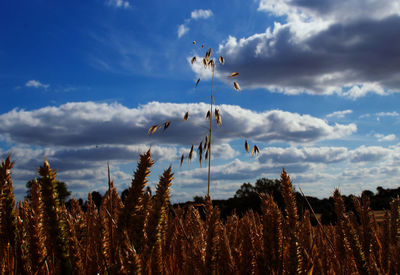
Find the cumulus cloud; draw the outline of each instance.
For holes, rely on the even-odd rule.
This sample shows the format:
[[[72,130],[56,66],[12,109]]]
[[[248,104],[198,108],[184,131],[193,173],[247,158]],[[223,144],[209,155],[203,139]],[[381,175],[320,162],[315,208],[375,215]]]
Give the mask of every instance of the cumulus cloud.
[[[105,3],[107,3],[107,5],[112,6],[119,8],[123,8],[126,9],[130,7],[130,3],[128,1],[120,0],[109,0]]]
[[[399,113],[395,111],[391,112],[380,112],[376,114],[379,117],[395,117],[399,116]]]
[[[30,81],[26,82],[25,86],[27,87],[38,88],[42,88],[46,89],[49,88],[50,85],[48,84],[44,84],[36,80],[28,80]]]
[[[231,162],[221,165],[211,167],[212,179],[215,180],[248,180],[259,176],[265,173],[272,173],[278,175],[282,169],[282,165],[259,163],[261,162],[247,162],[236,159]],[[190,178],[197,179],[207,180],[208,175],[207,172],[207,168],[197,168],[195,169],[179,172],[179,175]],[[301,173],[309,169],[310,169],[310,164],[289,164],[285,167],[290,171],[294,173]]]
[[[367,17],[378,20],[380,20],[392,15],[397,15],[400,11],[400,5],[397,3],[390,0],[376,1],[348,0],[332,0],[316,1],[294,0],[261,0],[259,6],[259,10],[269,12],[279,16],[287,15],[289,23],[297,20],[306,21],[314,21],[321,20],[331,22],[335,22],[340,21],[345,22],[357,20]]]
[[[212,16],[213,14],[214,13],[210,10],[196,9],[198,10],[193,10],[191,13],[191,18],[195,20],[200,19],[206,19]]]
[[[15,146],[6,151],[0,152],[0,157],[5,158],[8,153],[11,153],[12,158],[15,162],[13,173],[14,185],[23,189],[26,182],[38,176],[36,171],[38,167],[43,165],[44,158],[50,162],[51,168],[57,170],[57,179],[67,183],[74,196],[86,197],[88,192],[93,190],[104,191],[107,185],[107,164],[110,163],[111,173],[111,177],[120,192],[129,185],[132,175],[122,170],[122,167],[128,165],[134,169],[140,153],[143,153],[149,149],[149,146],[145,144],[133,146],[112,146],[73,148],[53,147],[50,149],[39,148],[33,149],[27,146]],[[153,161],[165,161],[172,162],[178,159],[176,152],[176,148],[169,146],[152,146],[151,149]]]
[[[210,10],[209,9],[205,10],[201,9],[196,9],[198,10],[193,10],[191,13],[191,17],[186,19],[185,19],[184,23],[178,26],[177,35],[178,33],[178,38],[182,37],[185,34],[190,30],[188,26],[192,20],[207,19],[212,16],[213,16],[213,12]]]
[[[379,142],[390,141],[394,141],[396,139],[396,135],[395,134],[391,134],[384,136],[386,135],[379,134],[375,134],[375,136],[378,140]]]
[[[213,192],[224,194],[223,186],[227,187],[227,193],[236,191],[243,182],[253,182],[258,178],[264,177],[277,178],[283,167],[288,171],[295,185],[300,186],[307,195],[325,197],[335,188],[339,187],[344,194],[359,194],[362,190],[375,188],[379,185],[389,187],[393,184],[389,180],[400,175],[400,170],[397,162],[400,158],[400,152],[396,146],[386,148],[377,146],[362,146],[353,150],[343,147],[294,147],[284,148],[272,147],[263,149],[258,159],[250,162],[237,159],[225,164],[214,166],[212,172]],[[181,188],[187,188],[194,191],[200,191],[205,188],[207,180],[207,168],[198,168],[188,171],[183,171],[178,173]]]
[[[391,111],[393,112],[385,112],[371,113],[367,113],[359,116],[359,118],[369,118],[373,116],[376,117],[376,118],[379,122],[381,118],[386,117],[393,117],[391,118],[398,117],[399,115],[399,113],[395,111]]]
[[[31,110],[16,109],[0,115],[0,137],[13,147],[0,153],[4,157],[7,152],[11,152],[17,163],[15,173],[19,182],[25,182],[35,176],[35,169],[41,165],[45,156],[59,173],[59,179],[75,185],[74,191],[93,189],[104,181],[107,160],[114,166],[113,173],[124,172],[118,167],[136,162],[140,153],[144,152],[151,146],[153,158],[157,161],[166,161],[172,163],[178,161],[181,153],[187,154],[191,144],[197,145],[208,134],[205,130],[209,123],[204,117],[210,105],[203,103],[181,104],[153,102],[134,108],[129,108],[117,103],[112,104],[89,102],[77,102]],[[230,142],[243,137],[259,143],[279,141],[300,144],[313,143],[322,140],[341,138],[353,134],[356,130],[355,124],[329,124],[325,121],[311,116],[277,110],[258,112],[232,105],[219,105],[223,126],[216,126],[213,138],[213,159],[230,160],[240,155]],[[229,167],[216,168],[214,177],[223,180],[244,179],[252,174],[259,175],[268,171],[279,174],[281,164],[263,163],[259,161],[248,163],[239,160],[231,162]],[[172,123],[165,132],[160,129],[150,136],[146,133],[151,126],[168,120]],[[311,164],[288,164],[292,171],[305,171]],[[189,111],[189,121],[183,121],[183,114]],[[198,175],[184,177],[203,179]],[[241,165],[245,169],[238,169]],[[194,173],[201,171],[194,169]],[[193,159],[197,159],[196,153]]]
[[[107,174],[107,161],[111,162],[113,177],[123,190],[132,175],[120,169],[136,162],[139,154],[145,151],[151,146],[154,160],[177,164],[181,153],[187,154],[192,144],[198,144],[207,134],[204,128],[208,122],[204,117],[210,105],[204,103],[182,104],[153,102],[134,108],[129,108],[117,103],[112,104],[88,102],[77,102],[31,110],[16,109],[0,115],[0,134],[7,143],[13,145],[10,150],[0,150],[1,158],[10,151],[16,161],[16,167],[13,171],[14,180],[24,183],[35,176],[35,169],[41,165],[45,156],[57,171],[60,179],[73,186],[73,192],[80,194],[106,186]],[[322,188],[333,189],[338,182],[349,182],[355,177],[364,177],[346,168],[351,167],[355,170],[370,168],[372,162],[381,177],[398,174],[398,165],[400,157],[398,146],[363,146],[353,149],[329,146],[316,147],[315,143],[331,139],[341,139],[353,134],[357,129],[356,125],[332,123],[312,116],[276,110],[257,112],[234,105],[219,105],[223,125],[218,127],[213,138],[213,158],[218,159],[213,167],[212,178],[220,195],[229,193],[245,181],[252,181],[261,177],[277,177],[284,166],[297,182],[312,190],[311,185],[324,174],[323,180],[330,183]],[[194,192],[203,190],[207,180],[207,167],[198,167],[197,160],[190,165],[185,165],[176,172],[178,185],[177,194],[188,188]],[[256,159],[243,159],[239,152],[243,147],[242,142],[233,142],[241,136],[245,137],[251,142],[256,141],[262,151]],[[161,129],[149,137],[146,132],[153,124],[171,121],[170,126],[164,133]],[[365,179],[377,177],[372,170],[368,170]],[[391,135],[377,135],[377,139],[391,139]],[[183,114],[189,110],[189,121],[183,121]],[[231,189],[223,189],[229,184],[233,184]],[[357,191],[349,185],[346,190]],[[224,159],[230,161],[224,164]]]
[[[384,178],[388,176],[398,176],[400,173],[400,169],[397,167],[364,167],[366,168],[350,169],[345,169],[341,175],[343,179],[353,180],[368,179],[376,179],[382,181],[382,178]],[[389,186],[387,187],[393,188],[393,186],[383,183],[375,182],[375,186],[384,185]],[[383,182],[385,181],[384,179]]]
[[[25,144],[47,146],[69,146],[120,145],[147,144],[151,143],[164,144],[177,144],[186,145],[199,142],[204,138],[204,127],[208,126],[205,116],[209,106],[204,103],[180,104],[153,102],[134,108],[128,108],[119,104],[112,104],[88,102],[79,102],[75,103],[67,103],[57,107],[47,107],[30,111],[15,109],[7,113],[0,115],[0,128],[2,135],[10,141]],[[282,141],[287,142],[304,143],[315,142],[321,140],[341,138],[353,134],[357,129],[356,124],[329,124],[323,120],[312,116],[276,110],[261,112],[256,112],[233,105],[219,105],[223,123],[215,133],[216,143],[236,139],[241,136],[260,142]],[[153,124],[171,120],[171,127],[165,132],[159,131],[149,137],[146,132]],[[189,120],[193,123],[183,122],[183,114],[189,110]]]
[[[58,150],[47,156],[48,158],[57,159],[65,161],[108,161],[106,160],[113,161],[124,162],[135,161],[139,158],[139,154],[149,150],[149,145],[141,144],[143,145],[133,145],[123,146],[125,145],[99,146],[87,147],[76,149],[64,149]],[[175,147],[151,146],[152,157],[155,161],[162,160],[175,161],[177,158],[177,151]]]
[[[212,149],[213,154],[212,158],[227,159],[231,159],[235,157],[239,154],[239,152],[233,149],[230,144],[226,143],[222,144],[216,144]]]
[[[177,35],[178,33],[178,38],[182,37],[185,34],[189,31],[189,28],[184,24],[182,24],[178,26]]]
[[[212,159],[219,159],[228,160],[233,158],[239,155],[239,152],[234,149],[233,149],[231,145],[227,143],[222,143],[224,144],[214,144],[212,147]],[[183,147],[179,149],[179,157],[183,156],[182,155],[182,153],[187,160],[188,156],[188,155],[191,149],[188,145],[187,147]],[[198,156],[196,151],[197,149],[198,144],[194,144],[196,145],[193,145],[194,150],[192,153],[192,160],[196,160]]]
[[[338,111],[331,113],[325,116],[328,118],[343,118],[347,115],[353,113],[353,111],[351,110],[345,110],[341,111]]]
[[[354,99],[364,96],[370,93],[384,95],[400,90],[400,61],[396,58],[400,52],[400,5],[389,0],[380,2],[355,0],[349,1],[278,1],[266,1],[260,1],[259,10],[266,11],[286,18],[286,23],[277,23],[263,32],[239,39],[231,36],[219,46],[220,55],[225,56],[226,64],[218,69],[222,72],[236,71],[240,72],[240,83],[243,88],[264,88],[271,91],[292,94],[308,93],[313,94],[336,94]]]
[[[261,150],[258,160],[262,163],[268,163],[281,164],[283,165],[301,163],[305,164],[310,163],[323,164],[346,163],[350,163],[353,165],[358,163],[361,165],[370,162],[377,162],[381,161],[395,165],[400,158],[400,152],[396,146],[392,147],[372,146],[364,146],[364,145],[351,150],[345,147],[289,147],[285,148],[277,147],[267,147]]]
[[[351,152],[351,162],[370,162],[382,160],[385,157],[389,157],[390,154],[392,150],[382,147],[377,146],[373,146],[365,147],[367,146],[362,146]]]
[[[108,161],[114,162],[118,164],[132,162],[136,162],[140,154],[148,150],[150,146],[145,144],[137,145],[118,145],[86,146],[74,148],[67,148],[60,146],[54,146],[50,148],[44,148],[38,147],[34,149],[26,145],[17,145],[4,152],[0,152],[0,156],[4,156],[10,152],[19,169],[30,170],[34,170],[42,163],[44,158],[48,159],[54,167],[63,171],[76,170],[82,169],[82,167],[91,168],[102,165]],[[177,159],[177,148],[170,146],[160,146],[156,145],[151,147],[152,158],[157,161],[161,160],[174,161]]]
[[[270,147],[263,149],[260,153],[259,162],[270,162],[282,164],[307,162],[312,163],[333,163],[343,161],[348,157],[348,152],[347,148],[343,147],[307,147],[299,148],[293,147],[285,148],[274,147]]]

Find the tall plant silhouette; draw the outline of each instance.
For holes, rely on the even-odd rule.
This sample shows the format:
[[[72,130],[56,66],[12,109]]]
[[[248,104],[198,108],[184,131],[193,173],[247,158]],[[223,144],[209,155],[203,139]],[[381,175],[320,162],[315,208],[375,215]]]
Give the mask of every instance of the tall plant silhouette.
[[[208,48],[203,58],[199,58],[198,56],[194,56],[191,60],[192,66],[199,62],[204,66],[204,70],[211,70],[210,101],[210,105],[205,117],[209,121],[209,125],[207,128],[207,133],[204,138],[202,138],[197,148],[197,152],[199,157],[200,166],[204,155],[204,160],[208,162],[208,177],[207,194],[209,197],[211,178],[211,163],[213,128],[213,120],[215,120],[217,126],[222,126],[222,117],[219,109],[216,104],[213,92],[214,92],[213,88],[214,82],[216,63],[218,62],[221,66],[224,65],[225,61],[224,57],[220,56],[216,58],[212,49]],[[165,121],[152,126],[148,130],[148,134],[150,135],[154,134],[157,130],[161,129],[165,130],[171,125],[171,121]],[[228,78],[232,80],[232,85],[236,91],[240,91],[240,86],[237,81],[233,81],[239,74],[238,72],[232,72]],[[254,144],[250,154],[255,155],[259,153],[259,148]],[[187,157],[190,162],[193,156],[194,148],[193,143]],[[249,145],[246,138],[244,145],[246,152],[250,153]],[[183,117],[184,122],[189,120],[189,112],[186,112]],[[183,153],[180,158],[180,164],[181,166],[185,158]],[[195,89],[199,84],[201,79],[199,77],[195,84]],[[204,45],[199,46],[199,48],[204,50]],[[193,45],[197,46],[197,42],[193,41]]]

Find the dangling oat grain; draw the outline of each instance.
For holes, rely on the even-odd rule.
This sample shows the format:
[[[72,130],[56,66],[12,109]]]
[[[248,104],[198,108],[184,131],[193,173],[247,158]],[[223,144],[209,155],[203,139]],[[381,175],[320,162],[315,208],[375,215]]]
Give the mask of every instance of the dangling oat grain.
[[[234,82],[234,87],[236,91],[239,91],[240,89],[240,87],[238,83],[236,82]]]
[[[163,128],[164,132],[170,125],[170,121],[168,121],[164,123],[164,130]]]
[[[149,128],[151,129],[148,130],[148,134],[151,135],[152,134],[157,130],[158,126],[159,125],[155,125]]]
[[[244,144],[246,152],[249,153],[249,145],[247,141],[248,140],[245,140],[245,144]]]

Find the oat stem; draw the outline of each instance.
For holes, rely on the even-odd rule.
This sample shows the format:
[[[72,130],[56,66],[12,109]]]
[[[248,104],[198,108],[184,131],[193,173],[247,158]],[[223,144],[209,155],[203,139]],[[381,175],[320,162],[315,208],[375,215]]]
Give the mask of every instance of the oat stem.
[[[213,65],[212,67],[212,72],[211,87],[211,91],[210,110],[210,122],[209,135],[208,152],[209,150],[208,159],[209,163],[208,164],[208,188],[207,195],[209,196],[210,191],[210,187],[211,167],[211,145],[212,127],[212,119],[213,113],[212,109],[213,105],[213,86],[214,72],[215,70]]]

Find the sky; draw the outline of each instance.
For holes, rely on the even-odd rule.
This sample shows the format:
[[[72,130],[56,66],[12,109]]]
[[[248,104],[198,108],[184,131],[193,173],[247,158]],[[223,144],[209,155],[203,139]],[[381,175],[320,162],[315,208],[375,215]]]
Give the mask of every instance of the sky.
[[[376,187],[399,188],[400,165],[400,109],[400,2],[391,0],[247,0],[194,1],[160,0],[98,0],[78,1],[0,1],[0,157],[4,159],[10,153],[15,164],[12,174],[16,198],[21,201],[25,194],[25,183],[37,176],[37,169],[46,158],[57,172],[57,178],[67,183],[73,197],[86,198],[88,193],[95,190],[104,193],[107,188],[107,162],[111,169],[111,177],[119,191],[129,187],[140,155],[150,148],[155,162],[148,184],[154,189],[163,170],[172,165],[174,179],[171,189],[171,202],[182,202],[207,193],[207,164],[200,165],[196,151],[191,162],[186,160],[193,143],[195,150],[207,133],[206,113],[209,108],[212,81],[214,101],[221,115],[223,125],[213,125],[211,164],[211,197],[215,199],[228,198],[245,182],[253,183],[260,178],[278,179],[283,167],[291,176],[294,186],[310,196],[329,197],[336,187],[344,194],[359,194],[364,190],[376,191]],[[204,69],[201,61],[209,47],[216,62],[214,81],[210,69]],[[152,135],[147,134],[150,127],[168,121],[172,123],[166,131],[158,130]],[[251,147],[256,144],[261,151],[254,157],[243,149],[246,139]],[[233,72],[240,73],[234,80],[228,76]],[[240,84],[240,91],[235,91],[233,81]],[[219,56],[224,56],[225,64],[218,63]],[[183,153],[186,159],[180,168],[180,161]],[[187,122],[182,118],[187,111],[189,115]],[[192,66],[190,61],[194,56],[198,59]]]

